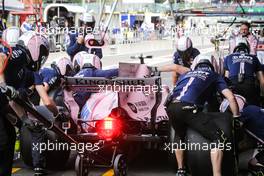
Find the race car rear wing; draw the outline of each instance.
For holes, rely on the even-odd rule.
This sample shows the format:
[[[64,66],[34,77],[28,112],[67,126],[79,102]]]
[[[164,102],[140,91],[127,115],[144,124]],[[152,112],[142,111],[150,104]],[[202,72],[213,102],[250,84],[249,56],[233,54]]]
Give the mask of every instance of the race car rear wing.
[[[157,93],[161,88],[161,79],[158,75],[154,77],[146,78],[124,78],[120,77],[111,79],[99,77],[65,77],[65,84],[66,88],[71,89],[69,90],[76,91],[87,92],[96,93],[104,91],[123,92],[133,92],[151,89],[152,91],[154,88]]]

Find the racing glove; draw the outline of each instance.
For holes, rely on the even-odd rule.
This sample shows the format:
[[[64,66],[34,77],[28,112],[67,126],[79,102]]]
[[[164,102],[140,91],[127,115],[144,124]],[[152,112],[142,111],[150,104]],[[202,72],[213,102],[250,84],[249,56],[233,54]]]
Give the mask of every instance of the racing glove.
[[[34,130],[36,126],[36,123],[35,123],[30,119],[27,117],[23,116],[22,119],[23,126],[24,126],[31,130]]]
[[[19,93],[17,90],[14,90],[16,89],[10,86],[6,86],[4,87],[0,87],[1,92],[6,95],[6,96],[9,101],[12,100],[13,100],[18,97]]]

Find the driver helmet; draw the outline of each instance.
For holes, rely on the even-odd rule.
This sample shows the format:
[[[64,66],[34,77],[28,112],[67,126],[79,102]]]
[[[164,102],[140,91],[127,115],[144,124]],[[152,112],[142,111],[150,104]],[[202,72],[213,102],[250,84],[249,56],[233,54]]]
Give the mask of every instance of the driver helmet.
[[[200,54],[201,55],[199,55],[195,58],[191,67],[192,70],[194,70],[200,67],[204,67],[204,66],[208,67],[209,65],[209,67],[212,71],[216,71],[218,69],[218,65],[217,62],[214,57]]]
[[[21,32],[19,28],[14,26],[12,27],[10,27],[4,30],[2,35],[2,39],[8,43],[11,47],[15,47],[18,41],[21,34]]]
[[[59,59],[57,63],[52,64],[52,68],[54,68],[58,74],[58,75],[63,76],[73,76],[74,74],[73,72],[74,68],[73,70],[73,65],[70,59],[66,57],[62,57],[64,58]]]
[[[234,94],[235,97],[238,104],[239,110],[239,112],[243,112],[242,111],[246,103],[246,99],[242,96],[237,94]],[[219,112],[227,112],[225,111],[229,110],[229,101],[226,99],[224,99],[220,106],[219,110],[221,111]]]
[[[82,51],[78,53],[74,56],[73,61],[73,65],[76,72],[80,71],[81,69],[90,68],[97,69],[101,69],[101,65],[100,58],[97,56],[93,54],[90,54],[84,51]]]
[[[250,51],[249,45],[246,38],[241,37],[237,37],[239,38],[236,38],[236,43],[235,47],[233,51],[234,52],[232,53],[239,52],[249,53]]]
[[[41,67],[46,61],[48,57],[49,53],[49,43],[47,39],[42,35],[33,31],[29,31],[25,33],[19,38],[19,39],[17,43],[17,47],[26,52],[28,64],[28,68],[33,71],[38,71]]]

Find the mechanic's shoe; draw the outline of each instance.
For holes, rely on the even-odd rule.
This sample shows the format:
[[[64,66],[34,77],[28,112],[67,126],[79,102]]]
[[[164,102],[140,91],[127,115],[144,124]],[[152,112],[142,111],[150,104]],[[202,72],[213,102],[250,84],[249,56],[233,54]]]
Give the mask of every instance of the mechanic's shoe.
[[[258,164],[254,165],[250,163],[248,165],[248,169],[256,176],[264,176],[264,166],[257,163]]]
[[[45,169],[41,168],[34,168],[34,176],[42,176],[47,175],[47,173]]]
[[[186,170],[184,169],[178,169],[176,175],[177,176],[188,176]]]

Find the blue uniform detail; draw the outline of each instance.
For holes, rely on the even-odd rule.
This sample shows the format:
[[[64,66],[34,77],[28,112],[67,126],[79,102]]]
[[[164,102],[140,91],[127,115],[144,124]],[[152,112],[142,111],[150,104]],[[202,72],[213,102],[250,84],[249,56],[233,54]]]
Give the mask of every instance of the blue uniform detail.
[[[247,54],[234,53],[232,54],[227,56],[224,60],[224,69],[228,71],[229,71],[229,79],[233,80],[237,80],[238,74],[240,73],[241,69],[244,74],[245,78],[254,79],[255,72],[262,71],[262,67],[257,57],[253,55]],[[244,63],[244,66],[241,66],[241,63]]]
[[[51,87],[52,85],[50,85],[52,81],[53,84],[54,83],[56,83],[52,80],[57,79],[59,78],[59,74],[58,73],[55,69],[51,68],[44,68],[40,70],[39,73],[43,81],[43,83],[45,83],[49,84]]]
[[[257,106],[253,105],[249,105],[244,108],[243,109],[242,115],[240,118],[240,120],[244,123],[244,127],[246,128],[257,136],[263,140],[264,140],[264,127],[263,129],[264,123],[264,110]]]
[[[201,68],[198,67],[195,71],[191,71],[181,76],[176,84],[176,86],[173,91],[173,97],[177,98],[178,100],[183,102],[190,103],[200,106],[204,106],[205,102],[210,100],[216,92],[215,93],[216,90],[221,93],[223,90],[227,88],[227,86],[225,82],[221,76],[216,73],[212,71],[211,71],[209,67],[205,67]]]
[[[93,54],[97,55],[100,59],[101,58],[103,57],[102,50],[103,49],[97,48],[92,48],[91,50],[84,45],[82,44],[78,44],[77,41],[78,34],[69,34],[70,38],[70,43],[67,49],[67,53],[71,56],[72,59],[75,55],[76,54],[81,51],[85,51],[90,53]]]
[[[189,63],[185,62],[184,61],[181,57],[178,52],[175,52],[173,58],[173,63],[179,65],[180,65],[190,68],[191,65]],[[197,57],[200,53],[198,49],[194,48],[191,50],[191,61],[193,61],[195,57]]]
[[[77,77],[101,77],[110,78],[116,76],[118,76],[118,69],[100,70],[93,69],[89,68],[82,70],[74,76]],[[74,96],[74,98],[77,103],[80,107],[83,107],[86,102],[90,96],[92,94],[89,92],[76,92]]]

